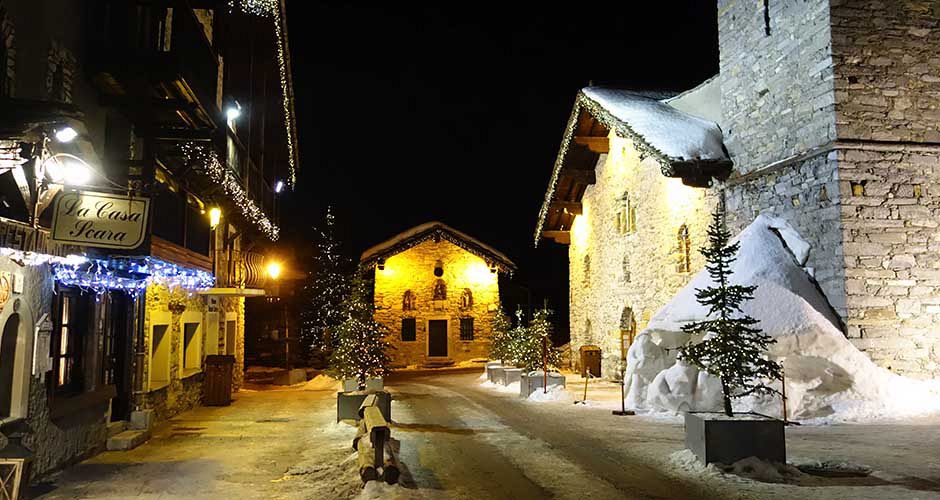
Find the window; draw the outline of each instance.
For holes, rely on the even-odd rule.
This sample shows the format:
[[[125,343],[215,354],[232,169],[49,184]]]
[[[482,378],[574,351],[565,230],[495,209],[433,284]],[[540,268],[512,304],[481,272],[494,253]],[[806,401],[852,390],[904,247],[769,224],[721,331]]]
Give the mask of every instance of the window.
[[[632,308],[628,306],[623,308],[620,323],[620,332],[621,354],[621,359],[626,361],[627,351],[634,339],[636,331],[636,323]]]
[[[690,272],[691,268],[690,256],[691,252],[691,246],[688,227],[684,224],[680,226],[677,235],[677,272],[682,273],[686,273]]]
[[[169,384],[170,378],[170,345],[169,324],[156,324],[152,326],[151,349],[150,382],[150,389],[163,387]]]
[[[622,275],[621,279],[623,283],[630,283],[631,281],[630,261],[629,254],[625,254],[622,260]]]
[[[90,295],[71,288],[60,288],[56,296],[53,313],[54,321],[54,326],[51,345],[54,377],[54,391],[59,394],[74,394],[84,391],[84,375],[82,371],[83,354],[86,337],[89,328],[88,313],[90,302],[94,300]]]
[[[201,324],[197,322],[188,322],[183,324],[183,360],[182,367],[184,371],[193,371],[201,368]]]
[[[583,261],[583,274],[582,279],[585,286],[589,284],[591,279],[591,262],[590,255],[585,255]]]
[[[416,322],[415,318],[402,318],[401,323],[401,341],[416,341]]]
[[[633,234],[636,230],[636,212],[635,207],[631,201],[628,192],[624,192],[618,202],[617,217],[617,227],[618,233],[623,235],[628,234]]]
[[[460,341],[470,341],[474,340],[474,318],[470,317],[460,318]]]

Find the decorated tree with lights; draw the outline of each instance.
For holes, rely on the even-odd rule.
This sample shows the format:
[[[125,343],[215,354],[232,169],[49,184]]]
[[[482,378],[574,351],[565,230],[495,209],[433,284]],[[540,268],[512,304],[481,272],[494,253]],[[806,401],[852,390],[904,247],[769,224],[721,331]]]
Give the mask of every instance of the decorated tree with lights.
[[[369,291],[370,283],[358,274],[353,280],[351,293],[343,305],[344,319],[336,328],[337,346],[330,359],[330,374],[336,379],[357,379],[360,389],[364,388],[367,379],[382,377],[389,374],[391,359],[387,351],[392,348],[386,338],[389,333],[389,329],[374,319],[374,306]]]
[[[491,320],[492,336],[490,348],[490,359],[495,359],[503,361],[504,363],[509,362],[510,346],[512,342],[511,331],[512,326],[509,317],[504,313],[501,304]]]
[[[767,348],[776,341],[756,326],[759,321],[743,313],[741,305],[752,298],[757,287],[730,283],[731,265],[736,259],[739,243],[729,243],[730,233],[725,226],[723,207],[719,207],[713,215],[713,220],[708,229],[709,244],[701,250],[707,261],[706,268],[715,286],[696,290],[697,301],[709,310],[705,320],[684,325],[682,330],[694,337],[702,336],[702,342],[688,344],[679,348],[679,358],[718,378],[722,385],[724,413],[733,417],[731,399],[752,395],[778,393],[766,382],[782,379],[782,368],[780,364],[766,357]]]
[[[314,354],[319,350],[329,350],[337,346],[337,341],[332,334],[336,327],[346,319],[344,304],[350,293],[350,278],[346,271],[349,266],[349,260],[343,255],[335,234],[335,217],[328,207],[323,227],[316,230],[316,249],[310,264],[310,272],[303,289],[303,305],[301,313],[301,340],[306,353]]]
[[[532,320],[526,330],[525,335],[520,338],[519,345],[519,363],[527,370],[547,370],[552,367],[557,368],[561,365],[561,352],[552,345],[551,336],[553,326],[550,319],[551,312],[547,307],[535,312]]]

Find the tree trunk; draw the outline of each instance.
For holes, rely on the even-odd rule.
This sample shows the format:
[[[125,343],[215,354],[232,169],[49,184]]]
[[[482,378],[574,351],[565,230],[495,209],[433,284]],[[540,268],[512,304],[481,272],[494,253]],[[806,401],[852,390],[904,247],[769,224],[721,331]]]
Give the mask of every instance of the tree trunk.
[[[725,381],[726,380],[721,379],[722,387],[722,394],[723,398],[724,410],[725,414],[729,417],[733,417],[733,412],[731,404],[731,399],[729,395],[729,390]]]

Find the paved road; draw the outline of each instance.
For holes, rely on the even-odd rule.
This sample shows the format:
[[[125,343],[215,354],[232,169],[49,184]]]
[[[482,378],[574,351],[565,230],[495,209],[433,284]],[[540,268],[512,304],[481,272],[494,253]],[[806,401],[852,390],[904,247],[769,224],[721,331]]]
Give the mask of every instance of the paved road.
[[[638,438],[637,421],[611,416],[609,410],[585,408],[561,414],[545,406],[521,401],[515,396],[480,388],[476,373],[445,376],[410,375],[393,377],[388,384],[397,393],[393,419],[398,423],[393,432],[402,442],[402,461],[406,463],[417,487],[448,491],[452,497],[506,499],[537,498],[700,499],[709,497],[695,486],[678,481],[650,466],[641,444],[662,439],[664,424],[655,424],[657,432]],[[681,449],[681,426],[665,425],[676,431],[673,439],[676,449]],[[636,446],[630,446],[631,426]],[[582,415],[579,420],[570,415]]]

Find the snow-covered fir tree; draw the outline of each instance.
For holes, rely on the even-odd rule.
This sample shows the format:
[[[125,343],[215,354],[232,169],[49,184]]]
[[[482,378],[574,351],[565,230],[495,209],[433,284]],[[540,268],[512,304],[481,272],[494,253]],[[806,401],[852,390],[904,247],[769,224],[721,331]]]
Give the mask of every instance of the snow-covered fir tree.
[[[336,238],[335,229],[335,217],[328,207],[323,226],[315,230],[316,248],[310,264],[310,271],[303,289],[303,303],[301,309],[301,339],[305,353],[309,354],[321,349],[329,350],[337,346],[337,342],[332,332],[345,318],[343,305],[349,294],[350,280],[347,271],[350,265],[348,259],[342,254],[340,244]]]
[[[511,350],[510,346],[512,339],[510,334],[512,326],[509,318],[500,305],[491,320],[492,336],[490,348],[490,359],[502,361],[507,364],[509,363],[509,354]]]
[[[708,229],[709,244],[700,251],[706,258],[706,268],[715,286],[697,290],[696,297],[699,303],[709,308],[706,320],[683,325],[683,331],[694,337],[702,337],[702,342],[688,344],[679,348],[679,358],[716,377],[721,381],[724,412],[733,417],[731,399],[751,395],[777,393],[767,382],[782,379],[782,365],[766,357],[767,348],[776,341],[756,326],[759,321],[743,313],[740,306],[752,298],[757,287],[729,283],[732,274],[731,265],[735,260],[740,245],[736,242],[729,245],[730,233],[725,226],[723,207],[719,207],[713,215],[713,220]]]
[[[330,359],[330,374],[336,379],[357,379],[360,389],[364,388],[367,379],[385,376],[390,372],[389,367],[391,360],[388,350],[392,348],[386,338],[389,333],[389,328],[374,320],[374,307],[370,291],[370,283],[358,273],[353,280],[349,296],[343,305],[345,318],[335,328],[338,344]]]
[[[519,357],[519,364],[527,370],[545,370],[559,367],[561,363],[561,352],[552,345],[551,336],[553,326],[550,319],[551,311],[545,308],[536,311],[524,335],[520,338]]]

